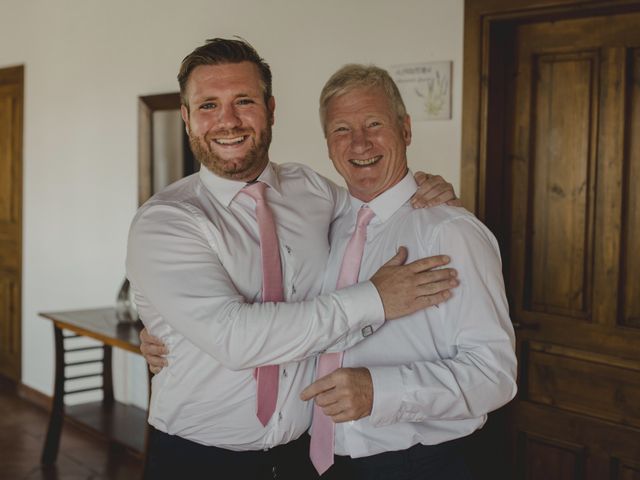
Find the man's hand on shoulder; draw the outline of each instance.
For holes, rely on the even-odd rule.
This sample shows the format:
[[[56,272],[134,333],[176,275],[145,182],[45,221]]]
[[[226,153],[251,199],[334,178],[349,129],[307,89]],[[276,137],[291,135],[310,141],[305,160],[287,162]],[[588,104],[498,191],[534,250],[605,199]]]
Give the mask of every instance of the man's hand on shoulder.
[[[149,333],[146,328],[143,328],[140,333],[140,342],[141,340],[140,350],[152,373],[156,375],[158,373],[169,364],[165,356],[169,351],[160,338],[154,336]]]
[[[368,368],[340,368],[329,374],[319,379],[309,386],[299,396],[304,401],[314,399],[317,405],[322,408],[323,412],[332,419],[335,423],[339,423],[358,419],[371,415],[373,403],[373,384]]]
[[[378,270],[370,280],[377,289],[384,307],[385,318],[389,320],[402,317],[445,301],[452,295],[450,290],[459,284],[456,270],[451,268],[439,268],[449,263],[450,259],[445,255],[439,255],[417,260],[408,264],[404,265],[407,257],[407,251],[405,247],[401,247],[396,255]]]
[[[414,208],[420,208],[431,207],[443,204],[460,207],[463,203],[457,198],[452,184],[439,175],[433,175],[419,171],[413,175],[418,185],[418,189],[411,199],[411,203]]]

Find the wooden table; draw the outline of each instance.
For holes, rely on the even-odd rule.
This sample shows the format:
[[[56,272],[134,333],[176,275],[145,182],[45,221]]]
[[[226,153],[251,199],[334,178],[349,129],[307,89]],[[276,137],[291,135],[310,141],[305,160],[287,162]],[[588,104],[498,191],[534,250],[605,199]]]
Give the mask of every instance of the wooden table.
[[[114,400],[112,374],[112,347],[116,347],[139,355],[139,336],[140,325],[129,323],[118,323],[115,308],[101,308],[97,309],[38,314],[53,322],[55,341],[55,383],[52,410],[41,460],[43,464],[54,464],[57,457],[63,420],[67,419],[91,429],[108,439],[142,454],[144,462],[145,458],[148,428],[146,411],[134,406],[123,404]],[[68,406],[64,404],[64,396],[87,391],[102,391],[103,400]],[[64,373],[67,366],[101,364],[102,372],[71,376]],[[91,377],[102,378],[101,386],[73,390],[65,388],[67,382]],[[74,361],[66,361],[65,356],[73,356],[72,352],[98,351],[102,351],[101,357],[97,359]],[[103,345],[93,346],[78,346],[78,338],[87,337],[100,341]]]

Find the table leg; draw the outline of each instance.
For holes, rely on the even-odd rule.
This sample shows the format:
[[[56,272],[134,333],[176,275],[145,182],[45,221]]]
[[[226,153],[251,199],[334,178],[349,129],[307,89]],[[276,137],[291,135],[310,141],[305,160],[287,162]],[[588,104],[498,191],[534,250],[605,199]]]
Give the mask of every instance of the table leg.
[[[113,406],[114,402],[112,363],[112,347],[105,344],[103,347],[103,371],[102,375],[103,387],[102,385],[103,393],[103,404],[105,408],[109,408]]]
[[[148,451],[149,446],[150,426],[147,420],[145,427],[145,436],[143,454],[143,465],[142,478],[143,480],[147,478],[146,474],[148,467],[148,462],[149,458]],[[147,372],[148,395],[147,412],[147,416],[150,409],[151,392],[152,380],[153,375],[147,366],[146,370]]]
[[[53,400],[48,429],[40,463],[47,465],[55,463],[57,457],[64,414],[64,391],[65,377],[64,354],[64,341],[62,329],[57,327],[54,322],[55,352],[55,379]]]

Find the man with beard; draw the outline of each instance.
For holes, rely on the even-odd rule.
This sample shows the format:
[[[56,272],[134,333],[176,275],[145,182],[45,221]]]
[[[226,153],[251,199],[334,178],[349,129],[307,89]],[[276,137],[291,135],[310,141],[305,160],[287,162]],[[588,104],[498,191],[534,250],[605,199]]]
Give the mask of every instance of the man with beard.
[[[151,333],[161,338],[170,351],[168,367],[152,379],[148,478],[275,478],[307,479],[316,476],[307,457],[310,406],[298,399],[299,391],[313,379],[313,357],[322,352],[343,350],[372,334],[387,320],[445,301],[457,282],[451,269],[430,270],[449,262],[443,255],[402,265],[407,252],[402,252],[368,281],[319,297],[328,252],[329,225],[349,208],[347,193],[303,165],[270,163],[268,155],[275,106],[269,67],[247,42],[215,38],[183,59],[179,75],[183,116],[193,151],[204,168],[155,195],[139,209],[132,223],[128,242],[127,271],[142,321]]]

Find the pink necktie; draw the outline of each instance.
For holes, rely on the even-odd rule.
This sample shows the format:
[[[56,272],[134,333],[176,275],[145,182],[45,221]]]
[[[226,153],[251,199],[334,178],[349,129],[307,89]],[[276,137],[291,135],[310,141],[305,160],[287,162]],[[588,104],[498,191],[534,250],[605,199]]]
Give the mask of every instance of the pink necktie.
[[[242,192],[252,197],[256,202],[256,215],[259,229],[262,264],[263,283],[262,298],[263,302],[280,302],[284,300],[283,293],[281,264],[275,223],[273,214],[266,201],[265,196],[266,183],[256,182],[243,188]],[[257,416],[264,427],[268,423],[275,410],[278,394],[279,368],[276,364],[257,368],[254,373],[257,383]]]
[[[363,207],[358,212],[355,230],[347,245],[343,258],[337,283],[337,289],[357,283],[366,237],[367,226],[374,215],[373,211],[367,207]],[[335,425],[332,420],[323,413],[321,408],[314,404],[310,449],[310,457],[317,471],[321,476],[334,462],[334,433]],[[322,354],[318,362],[316,378],[320,378],[332,372],[342,365],[342,352]]]

